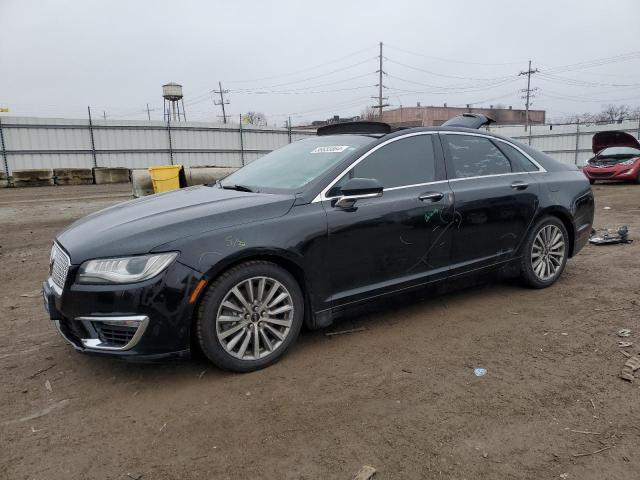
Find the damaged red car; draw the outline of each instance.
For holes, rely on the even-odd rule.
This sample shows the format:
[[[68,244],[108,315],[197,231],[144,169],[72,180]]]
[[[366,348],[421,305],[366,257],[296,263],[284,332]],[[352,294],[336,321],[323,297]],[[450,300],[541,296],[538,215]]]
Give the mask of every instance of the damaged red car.
[[[596,155],[589,160],[582,170],[592,185],[598,180],[609,180],[634,182],[640,184],[640,143],[635,137],[628,133],[620,131],[606,131],[596,133],[592,140],[592,150]]]

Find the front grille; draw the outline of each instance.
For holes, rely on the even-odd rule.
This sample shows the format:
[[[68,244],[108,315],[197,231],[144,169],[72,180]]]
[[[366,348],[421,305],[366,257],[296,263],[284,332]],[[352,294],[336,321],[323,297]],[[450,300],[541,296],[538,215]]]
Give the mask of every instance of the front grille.
[[[98,334],[100,341],[105,344],[112,347],[120,347],[129,343],[133,338],[138,328],[139,327],[123,326],[106,324],[101,322],[92,322]]]
[[[589,174],[591,177],[600,178],[606,178],[610,177],[614,175],[614,172],[589,172]]]
[[[70,260],[67,254],[59,247],[57,243],[54,243],[52,248],[50,260],[50,275],[55,285],[62,289],[64,288],[70,265]]]

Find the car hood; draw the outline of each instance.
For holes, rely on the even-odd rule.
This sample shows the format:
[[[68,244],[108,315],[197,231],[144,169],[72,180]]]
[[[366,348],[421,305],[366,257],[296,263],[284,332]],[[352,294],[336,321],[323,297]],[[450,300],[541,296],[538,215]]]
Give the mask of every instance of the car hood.
[[[286,214],[294,203],[295,197],[290,195],[243,192],[205,186],[196,186],[125,202],[100,211],[78,220],[58,235],[56,240],[68,251],[72,264],[78,264],[90,258],[108,257],[143,254],[162,244],[204,232],[277,217]]]
[[[592,150],[594,154],[596,154],[606,148],[611,147],[625,147],[640,148],[640,144],[636,138],[630,134],[622,131],[602,131],[596,133],[592,138]]]

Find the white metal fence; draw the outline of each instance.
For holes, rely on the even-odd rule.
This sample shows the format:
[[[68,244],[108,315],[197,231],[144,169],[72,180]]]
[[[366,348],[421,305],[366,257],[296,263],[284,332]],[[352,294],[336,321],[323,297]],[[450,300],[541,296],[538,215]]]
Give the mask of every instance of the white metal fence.
[[[595,133],[602,131],[615,130],[624,131],[631,134],[640,140],[640,119],[635,120],[626,120],[619,123],[599,124],[580,124],[546,125],[536,125],[531,127],[530,132],[525,131],[523,126],[490,126],[488,130],[514,139],[526,144],[530,144],[534,148],[544,152],[562,162],[575,164],[580,166],[584,165],[589,158],[593,156],[592,149],[592,138]]]
[[[16,170],[40,168],[63,168],[67,167],[90,168],[96,166],[138,168],[172,163],[187,166],[241,166],[281,146],[309,135],[315,135],[315,131],[260,128],[245,126],[195,122],[167,123],[155,121],[131,121],[97,120],[90,125],[88,120],[23,117],[0,117],[0,150],[7,175]],[[591,155],[591,140],[594,133],[605,130],[622,130],[640,138],[640,120],[628,120],[620,123],[602,124],[536,125],[527,133],[522,126],[493,126],[488,130],[519,140],[564,162],[582,165]]]
[[[24,117],[0,117],[0,153],[8,176],[15,170],[45,168],[69,168],[114,167],[143,168],[154,165],[179,164],[186,166],[241,166],[281,146],[309,135],[315,135],[315,131],[257,128],[258,127],[195,122],[168,123],[155,121],[134,121],[94,120],[90,125],[88,120]]]

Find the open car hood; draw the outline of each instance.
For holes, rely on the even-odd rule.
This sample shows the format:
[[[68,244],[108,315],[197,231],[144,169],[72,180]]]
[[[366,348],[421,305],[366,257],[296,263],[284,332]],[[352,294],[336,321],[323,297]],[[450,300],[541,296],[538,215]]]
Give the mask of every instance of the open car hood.
[[[592,150],[595,155],[605,148],[612,147],[631,147],[640,149],[640,142],[635,137],[628,133],[621,131],[604,131],[594,134],[592,140]]]
[[[467,128],[478,129],[483,126],[491,123],[495,123],[495,120],[489,117],[482,114],[472,113],[464,113],[464,114],[456,116],[448,120],[442,124],[442,126],[453,127],[462,127]]]

